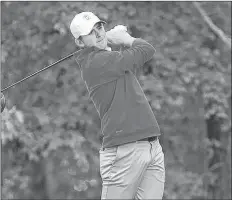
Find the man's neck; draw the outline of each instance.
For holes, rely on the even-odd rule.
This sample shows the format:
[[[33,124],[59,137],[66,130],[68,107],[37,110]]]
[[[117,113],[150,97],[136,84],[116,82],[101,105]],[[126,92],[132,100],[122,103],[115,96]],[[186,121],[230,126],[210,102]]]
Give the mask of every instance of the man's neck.
[[[90,48],[95,48],[100,49],[100,48],[95,46],[92,46],[88,47],[83,47],[83,49]],[[111,47],[107,46],[104,50],[108,51],[112,51]]]

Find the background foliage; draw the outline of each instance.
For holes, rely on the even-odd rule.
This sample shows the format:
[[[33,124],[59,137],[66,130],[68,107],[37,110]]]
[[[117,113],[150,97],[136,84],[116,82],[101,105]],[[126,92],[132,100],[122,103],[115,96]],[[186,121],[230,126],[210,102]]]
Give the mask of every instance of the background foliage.
[[[109,29],[118,24],[127,25],[130,32],[134,37],[141,37],[148,41],[156,47],[157,51],[153,59],[146,64],[137,74],[139,80],[147,96],[160,125],[162,133],[161,141],[164,150],[167,175],[166,180],[164,199],[191,199],[195,198],[224,199],[231,199],[231,110],[231,49],[207,25],[192,2],[9,2],[1,2],[1,89],[12,83],[77,50],[69,29],[69,23],[76,13],[83,11],[91,11],[108,22],[106,28]],[[99,173],[99,164],[98,151],[101,143],[100,130],[100,122],[96,111],[92,103],[88,98],[88,94],[74,60],[70,59],[11,89],[4,93],[7,99],[7,107],[1,115],[2,169],[2,177],[1,182],[3,199],[86,199],[90,198],[99,199],[101,191],[101,181]],[[201,6],[216,26],[227,36],[231,36],[231,2],[200,2]]]

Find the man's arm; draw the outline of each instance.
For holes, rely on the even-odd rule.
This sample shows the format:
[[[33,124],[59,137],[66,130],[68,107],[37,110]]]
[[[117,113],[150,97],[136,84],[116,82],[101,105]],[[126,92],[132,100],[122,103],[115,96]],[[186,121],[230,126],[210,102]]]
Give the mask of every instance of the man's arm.
[[[112,52],[111,55],[111,61],[117,65],[116,67],[121,69],[125,71],[126,70],[132,70],[136,68],[138,68],[142,66],[148,61],[152,58],[155,52],[155,48],[150,44],[144,40],[143,39],[135,38],[129,35],[126,31],[118,30],[108,31],[107,36],[109,42],[117,45],[121,45],[125,46],[129,48],[119,52]]]
[[[122,55],[118,55],[121,57],[120,62],[121,65],[126,67],[128,69],[132,70],[132,69],[141,67],[148,61],[152,58],[156,50],[155,49],[153,46],[144,40],[142,39],[135,39],[132,44],[130,48],[125,50],[120,53]]]
[[[107,75],[109,71],[110,72],[113,72],[119,75],[121,74],[121,75],[125,73],[125,71],[129,71],[127,70],[133,71],[141,67],[148,61],[152,58],[155,52],[155,48],[150,44],[144,40],[142,39],[135,39],[131,45],[131,47],[122,51],[102,51],[98,53],[94,56],[93,62],[94,66]]]

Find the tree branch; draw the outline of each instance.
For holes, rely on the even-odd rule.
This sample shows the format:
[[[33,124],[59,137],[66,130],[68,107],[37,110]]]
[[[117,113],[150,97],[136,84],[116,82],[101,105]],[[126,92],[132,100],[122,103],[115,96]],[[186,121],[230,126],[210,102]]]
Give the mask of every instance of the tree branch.
[[[197,9],[203,19],[212,31],[229,47],[230,50],[231,48],[231,39],[227,37],[223,31],[213,23],[211,19],[209,18],[207,14],[203,8],[201,8],[200,4],[197,2],[193,2],[194,7]]]

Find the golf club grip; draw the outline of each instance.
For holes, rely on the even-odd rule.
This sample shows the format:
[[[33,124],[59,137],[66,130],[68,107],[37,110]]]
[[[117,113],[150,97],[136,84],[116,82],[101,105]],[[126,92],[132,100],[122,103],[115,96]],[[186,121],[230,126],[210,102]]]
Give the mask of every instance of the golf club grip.
[[[2,92],[22,82],[34,76],[43,71],[48,69],[53,66],[71,57],[76,53],[80,51],[79,49],[78,51],[74,52],[63,58],[57,61],[42,69],[36,72],[35,72],[32,74],[12,84],[1,90],[1,92]]]

